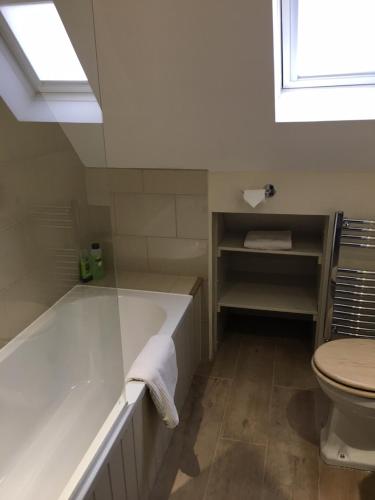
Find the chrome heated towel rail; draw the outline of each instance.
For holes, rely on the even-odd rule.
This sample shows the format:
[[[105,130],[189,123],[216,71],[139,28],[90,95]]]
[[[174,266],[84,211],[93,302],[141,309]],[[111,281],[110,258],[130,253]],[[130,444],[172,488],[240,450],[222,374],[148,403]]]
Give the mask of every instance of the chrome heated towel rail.
[[[374,250],[374,265],[375,263],[375,221],[345,218],[343,212],[338,212],[335,217],[334,230],[334,239],[332,249],[330,267],[330,280],[324,336],[326,341],[336,337],[345,336],[369,338],[375,338],[375,265],[373,270],[368,270],[357,268],[339,267],[340,247],[347,246]]]

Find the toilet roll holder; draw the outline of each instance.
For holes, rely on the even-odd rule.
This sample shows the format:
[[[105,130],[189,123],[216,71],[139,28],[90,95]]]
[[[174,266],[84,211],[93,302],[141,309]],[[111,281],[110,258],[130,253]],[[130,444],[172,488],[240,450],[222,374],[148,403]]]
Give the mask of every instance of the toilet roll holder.
[[[265,198],[269,198],[273,197],[276,193],[277,192],[275,186],[271,184],[266,184],[263,188],[265,191]],[[242,191],[243,193],[246,191]]]
[[[257,207],[261,202],[268,199],[272,197],[276,194],[276,190],[273,184],[267,184],[261,189],[253,189],[242,191],[243,195],[244,201],[250,205],[253,208]]]
[[[270,198],[272,197],[276,194],[276,190],[274,186],[275,185],[270,184],[266,184],[264,187],[265,191],[265,196],[266,198]]]

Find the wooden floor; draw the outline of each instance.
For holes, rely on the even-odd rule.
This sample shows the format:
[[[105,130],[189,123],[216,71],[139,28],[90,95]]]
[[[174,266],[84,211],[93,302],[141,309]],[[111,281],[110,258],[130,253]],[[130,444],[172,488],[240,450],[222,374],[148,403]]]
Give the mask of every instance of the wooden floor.
[[[151,496],[153,500],[375,500],[375,473],[328,467],[319,458],[317,429],[325,417],[327,406],[310,368],[311,340],[292,328],[278,327],[278,320],[267,322],[252,322],[250,327],[234,327],[223,343],[213,364],[203,364],[195,378],[178,427]]]

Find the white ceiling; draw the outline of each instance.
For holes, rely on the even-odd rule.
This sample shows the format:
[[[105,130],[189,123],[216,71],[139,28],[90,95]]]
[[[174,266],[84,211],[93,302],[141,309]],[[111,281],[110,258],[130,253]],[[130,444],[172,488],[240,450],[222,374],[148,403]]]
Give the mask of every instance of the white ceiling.
[[[88,165],[100,166],[104,163],[111,167],[168,168],[206,168],[211,170],[284,169],[372,169],[375,164],[375,126],[373,122],[274,124],[272,25],[271,0],[190,0],[184,2],[173,0],[55,0],[93,87],[102,104],[104,123],[103,130],[76,133],[73,129],[76,149]]]

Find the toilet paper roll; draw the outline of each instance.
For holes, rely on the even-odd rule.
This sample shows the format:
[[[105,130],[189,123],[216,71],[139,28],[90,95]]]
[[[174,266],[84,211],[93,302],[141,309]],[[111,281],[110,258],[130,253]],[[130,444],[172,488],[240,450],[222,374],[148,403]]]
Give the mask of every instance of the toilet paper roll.
[[[254,189],[252,190],[245,190],[243,193],[243,197],[246,202],[253,208],[254,208],[258,205],[263,201],[265,200],[265,193],[266,193],[265,189]]]

